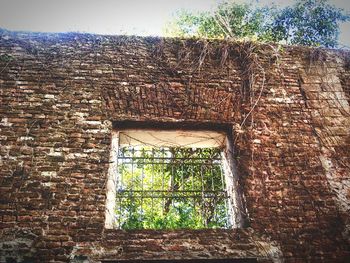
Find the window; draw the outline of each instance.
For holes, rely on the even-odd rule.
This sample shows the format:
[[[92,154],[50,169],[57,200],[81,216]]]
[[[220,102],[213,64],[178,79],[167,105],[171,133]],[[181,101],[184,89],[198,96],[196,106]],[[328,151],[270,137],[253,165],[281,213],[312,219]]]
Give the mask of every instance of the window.
[[[153,229],[200,228],[229,228],[231,224],[229,218],[229,196],[226,189],[222,166],[220,148],[205,148],[177,147],[127,146],[119,149],[118,160],[118,181],[116,195],[116,213],[117,227],[123,229],[138,229],[149,228]]]
[[[181,229],[228,228],[240,226],[240,199],[236,189],[237,182],[233,174],[232,160],[229,153],[229,139],[227,131],[204,129],[156,129],[132,127],[117,127],[112,140],[111,163],[107,188],[107,209],[106,228],[114,227],[120,229]]]

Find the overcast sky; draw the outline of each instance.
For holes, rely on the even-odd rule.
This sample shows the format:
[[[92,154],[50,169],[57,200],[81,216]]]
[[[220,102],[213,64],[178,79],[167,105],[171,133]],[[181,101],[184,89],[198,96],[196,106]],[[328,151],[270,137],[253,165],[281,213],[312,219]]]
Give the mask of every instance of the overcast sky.
[[[0,0],[0,27],[12,30],[18,30],[48,32],[61,32],[74,31],[104,34],[125,34],[148,35],[161,35],[165,23],[170,20],[173,14],[180,9],[185,9],[195,11],[200,11],[211,10],[221,0],[114,0]],[[340,43],[350,47],[350,24],[349,22],[341,26],[341,30]],[[247,0],[247,2],[259,2],[259,4],[270,4],[273,2],[278,5],[285,6],[294,2],[294,0]],[[331,3],[350,12],[350,0],[330,0]],[[238,2],[246,2],[243,0],[238,0]]]

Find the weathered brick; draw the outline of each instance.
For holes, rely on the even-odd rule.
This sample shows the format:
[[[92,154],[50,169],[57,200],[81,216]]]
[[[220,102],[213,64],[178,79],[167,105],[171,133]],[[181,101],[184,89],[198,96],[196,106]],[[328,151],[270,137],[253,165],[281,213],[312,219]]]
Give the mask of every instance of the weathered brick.
[[[341,262],[350,256],[347,245],[349,224],[350,176],[349,172],[350,124],[349,110],[350,86],[349,51],[321,50],[327,60],[310,62],[311,49],[302,47],[285,47],[279,64],[270,64],[269,46],[258,45],[257,64],[266,71],[254,72],[255,84],[243,93],[244,81],[249,78],[242,56],[250,63],[246,44],[213,40],[208,42],[209,54],[198,69],[198,64],[204,40],[187,40],[77,34],[41,34],[0,31],[0,53],[15,58],[8,63],[0,60],[0,238],[0,262],[6,262],[6,257],[37,262],[66,262],[78,255],[96,262],[106,259],[116,260],[194,258],[233,258],[256,257],[261,262]],[[246,201],[249,227],[238,229],[228,229],[157,231],[153,230],[127,231],[104,229],[106,195],[105,191],[113,122],[122,121],[208,123],[214,127],[221,124],[231,125],[235,142],[235,157],[241,189]],[[221,52],[226,48],[229,56],[221,67]]]

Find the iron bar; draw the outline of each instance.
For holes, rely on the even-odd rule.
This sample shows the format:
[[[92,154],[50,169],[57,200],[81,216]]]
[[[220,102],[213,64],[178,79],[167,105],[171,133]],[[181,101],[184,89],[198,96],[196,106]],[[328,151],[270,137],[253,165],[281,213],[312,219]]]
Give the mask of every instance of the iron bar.
[[[230,197],[226,190],[221,161],[218,149],[158,148],[125,147],[119,149],[118,160],[118,175],[120,179],[116,195],[118,224],[120,228],[127,228],[131,229],[154,226],[156,222],[152,221],[157,216],[165,225],[169,217],[180,218],[188,225],[201,223],[203,228],[214,227],[228,227],[230,223],[227,210]],[[134,218],[138,218],[138,222],[134,222]]]

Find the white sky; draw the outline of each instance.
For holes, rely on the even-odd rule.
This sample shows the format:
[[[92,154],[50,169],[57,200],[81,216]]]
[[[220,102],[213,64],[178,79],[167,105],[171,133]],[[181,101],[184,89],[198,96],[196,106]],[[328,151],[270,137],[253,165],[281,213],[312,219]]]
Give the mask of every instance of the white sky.
[[[104,34],[125,34],[148,35],[162,35],[164,24],[171,19],[172,15],[179,9],[185,9],[193,11],[203,11],[212,9],[220,0],[109,0],[0,0],[0,27],[12,30],[37,31],[44,32],[61,32],[74,31]],[[340,43],[350,47],[350,24],[349,22],[341,26]],[[252,2],[262,4],[270,4],[273,2],[278,5],[285,6],[294,2],[296,0],[236,0],[239,2]],[[329,0],[329,2],[350,12],[350,0]]]

